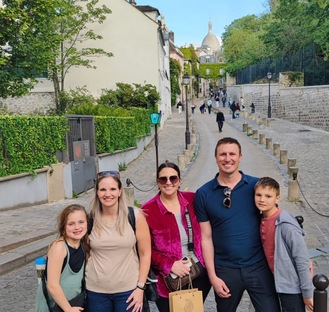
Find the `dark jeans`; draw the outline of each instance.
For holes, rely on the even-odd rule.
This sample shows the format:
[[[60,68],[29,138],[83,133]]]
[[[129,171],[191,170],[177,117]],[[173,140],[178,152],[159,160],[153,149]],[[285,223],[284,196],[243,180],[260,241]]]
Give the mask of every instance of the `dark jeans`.
[[[265,261],[248,267],[242,268],[236,268],[216,267],[216,274],[225,282],[231,293],[231,297],[227,298],[220,298],[215,292],[215,298],[217,305],[217,312],[232,312],[236,311],[245,290],[247,290],[256,312],[280,312],[279,300],[274,285],[273,275]]]
[[[218,126],[219,132],[222,132],[223,125],[223,121],[218,121],[217,124],[218,122]]]
[[[87,312],[106,312],[123,311],[128,312],[133,310],[133,307],[128,310],[126,310],[129,304],[130,303],[126,303],[128,297],[129,297],[133,290],[125,292],[110,294],[99,293],[87,290]]]
[[[282,312],[305,312],[305,303],[304,305],[302,294],[286,294],[278,293],[281,305]]]
[[[197,288],[203,292],[203,301],[205,301],[208,294],[211,288],[211,285],[209,281],[206,269],[202,266],[200,262],[197,263],[201,271],[199,276],[193,280],[192,285],[193,283],[193,288]],[[169,298],[159,297],[158,302],[157,300],[156,304],[159,310],[159,312],[169,312]],[[182,288],[187,290],[188,286],[189,285],[187,285]]]

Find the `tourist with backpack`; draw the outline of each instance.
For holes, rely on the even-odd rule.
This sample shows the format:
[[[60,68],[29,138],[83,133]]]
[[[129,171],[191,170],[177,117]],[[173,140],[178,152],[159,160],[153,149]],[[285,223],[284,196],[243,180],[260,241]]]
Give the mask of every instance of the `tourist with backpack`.
[[[113,171],[105,171],[98,173],[95,185],[95,191],[91,205],[90,217],[92,218],[92,226],[88,240],[90,247],[90,254],[86,268],[87,312],[110,312],[119,311],[142,312],[145,286],[150,266],[151,250],[151,243],[149,229],[143,213],[138,208],[132,208],[135,216],[135,232],[129,220],[129,209],[127,205],[119,172]]]

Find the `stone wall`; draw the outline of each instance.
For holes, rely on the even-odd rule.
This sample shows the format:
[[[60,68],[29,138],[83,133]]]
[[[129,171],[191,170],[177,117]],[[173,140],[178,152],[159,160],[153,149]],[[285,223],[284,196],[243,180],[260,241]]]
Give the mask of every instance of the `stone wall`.
[[[4,99],[0,99],[0,110],[4,113],[27,114],[45,114],[51,109],[55,109],[54,93],[46,92],[34,92],[29,95],[20,97],[16,97]]]
[[[329,85],[322,86],[302,87],[281,88],[278,83],[270,83],[270,95],[272,111],[272,118],[279,118],[324,130],[329,132]],[[248,111],[251,103],[255,103],[256,112],[267,115],[269,96],[269,84],[250,84],[246,85],[235,85],[227,87],[228,96],[238,103],[240,97],[243,96],[245,106]]]

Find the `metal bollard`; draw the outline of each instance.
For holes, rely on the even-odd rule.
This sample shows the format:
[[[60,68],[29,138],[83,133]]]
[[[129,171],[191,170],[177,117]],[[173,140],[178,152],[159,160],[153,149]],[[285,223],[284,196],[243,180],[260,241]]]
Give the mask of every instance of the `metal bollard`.
[[[273,146],[273,156],[279,157],[280,153],[280,144],[276,143],[274,143]]]
[[[266,149],[270,150],[271,148],[272,150],[272,138],[266,138]]]
[[[178,166],[180,170],[180,171],[184,171],[185,169],[185,156],[183,155],[179,155],[177,156],[178,158]]]
[[[265,134],[259,134],[259,144],[264,145],[265,145]]]
[[[329,283],[329,281],[327,277],[323,274],[316,274],[313,278],[313,284],[315,288],[313,296],[314,300],[314,312],[327,312],[327,304],[328,306],[327,299],[327,292],[326,288],[328,287]]]
[[[280,164],[287,164],[287,150],[280,150]]]

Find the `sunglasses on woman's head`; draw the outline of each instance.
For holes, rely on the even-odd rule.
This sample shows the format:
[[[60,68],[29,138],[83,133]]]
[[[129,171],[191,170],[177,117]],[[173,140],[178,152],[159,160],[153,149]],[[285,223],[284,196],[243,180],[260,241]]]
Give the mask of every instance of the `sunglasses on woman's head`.
[[[231,189],[229,188],[225,188],[223,191],[224,195],[226,196],[223,201],[223,205],[227,208],[230,208],[231,206]]]
[[[160,177],[157,179],[159,184],[164,185],[166,184],[169,179],[170,183],[175,184],[178,182],[179,178],[176,174],[175,176],[164,177]]]
[[[102,171],[97,174],[97,178],[99,178],[103,176],[109,175],[113,175],[111,176],[115,175],[120,176],[120,175],[119,171]]]

